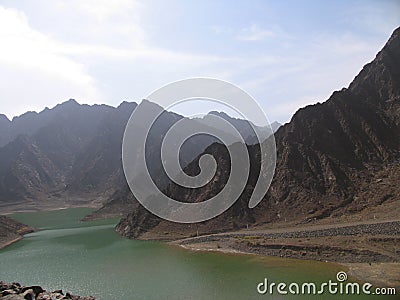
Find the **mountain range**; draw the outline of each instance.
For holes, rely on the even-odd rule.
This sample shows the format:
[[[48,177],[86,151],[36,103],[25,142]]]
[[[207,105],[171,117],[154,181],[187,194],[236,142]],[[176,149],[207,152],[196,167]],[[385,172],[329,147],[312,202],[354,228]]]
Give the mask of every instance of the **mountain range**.
[[[163,220],[146,211],[134,197],[125,180],[121,160],[121,145],[125,127],[131,114],[139,106],[135,103],[124,102],[116,108],[105,105],[80,105],[73,99],[39,113],[30,112],[11,120],[0,114],[0,211],[33,210],[73,206],[92,206],[99,208],[88,219],[119,215],[123,216],[115,229],[125,237],[147,239],[171,239],[257,226],[283,226],[320,221],[339,222],[344,217],[362,220],[383,216],[390,219],[399,216],[400,181],[400,28],[398,28],[372,62],[366,64],[349,86],[333,93],[326,101],[299,109],[286,125],[272,124],[277,148],[276,172],[270,188],[261,203],[253,209],[248,208],[248,201],[260,174],[260,146],[248,121],[232,118],[224,113],[210,112],[227,120],[239,131],[246,143],[250,160],[250,174],[245,189],[235,204],[218,217],[196,224],[179,224]],[[146,146],[148,152],[149,172],[159,188],[167,195],[177,200],[189,202],[200,202],[217,194],[225,185],[229,177],[230,163],[228,148],[217,139],[207,135],[200,135],[189,139],[182,147],[180,162],[187,174],[196,175],[199,171],[199,159],[205,154],[211,154],[218,163],[216,175],[206,186],[196,189],[188,189],[171,182],[162,167],[160,149],[162,141],[169,128],[184,118],[144,99],[139,105],[142,109],[161,111],[161,115],[151,128]],[[190,119],[188,124],[202,131],[212,126],[208,116],[198,119]],[[265,139],[272,138],[270,130],[258,127]]]
[[[10,121],[6,116],[0,115],[0,206],[3,211],[25,210],[29,209],[36,210],[80,205],[97,207],[107,203],[107,214],[119,214],[128,211],[133,201],[115,201],[116,196],[126,189],[126,181],[122,169],[121,154],[123,134],[128,120],[134,110],[139,106],[135,103],[123,102],[116,108],[105,105],[81,105],[72,99],[51,109],[46,108],[41,113],[29,112]],[[160,148],[163,137],[171,126],[185,117],[172,112],[165,111],[155,103],[144,100],[139,105],[141,109],[162,112],[151,128],[148,138],[147,146],[149,157],[149,171],[161,187],[165,187],[168,178],[161,166]],[[186,165],[213,143],[217,142],[217,139],[208,135],[197,135],[183,144],[181,151],[181,164]],[[255,135],[249,122],[245,120],[231,118],[224,113],[212,112],[231,122],[243,136],[245,140],[254,141]],[[187,119],[187,124],[202,132],[211,126],[206,115],[203,119]],[[254,127],[267,136],[271,133],[266,128]],[[278,128],[278,124],[274,122],[273,127]]]
[[[139,206],[117,224],[117,231],[130,238],[153,239],[172,239],[244,228],[251,226],[287,226],[291,224],[302,224],[324,220],[331,222],[337,222],[346,217],[359,221],[372,220],[378,215],[384,218],[397,218],[399,214],[400,184],[400,27],[393,32],[389,40],[372,62],[365,65],[349,86],[333,93],[327,101],[299,109],[288,123],[280,127],[275,134],[277,149],[277,162],[275,175],[269,190],[260,204],[252,209],[248,208],[248,202],[256,181],[260,175],[260,147],[256,144],[247,146],[251,162],[250,175],[245,189],[237,202],[221,215],[210,220],[196,224],[179,224],[162,220]],[[230,161],[226,147],[218,143],[214,143],[185,168],[185,173],[190,174],[198,174],[198,160],[204,154],[211,154],[222,167],[216,170],[218,174],[206,187],[192,190],[170,183],[164,192],[175,200],[197,202],[209,199],[221,190],[229,177]],[[115,196],[128,199],[130,191]]]

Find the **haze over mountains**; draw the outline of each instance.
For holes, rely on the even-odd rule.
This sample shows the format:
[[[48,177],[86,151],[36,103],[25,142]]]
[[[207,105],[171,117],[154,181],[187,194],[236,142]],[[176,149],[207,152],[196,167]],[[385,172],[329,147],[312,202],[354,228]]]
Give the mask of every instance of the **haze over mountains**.
[[[255,145],[248,146],[251,164],[250,175],[245,191],[234,205],[221,215],[208,221],[197,224],[178,224],[159,219],[142,208],[137,209],[121,220],[117,227],[117,231],[128,237],[147,239],[168,239],[245,228],[249,225],[255,225],[276,223],[287,224],[305,223],[330,218],[333,223],[336,218],[353,215],[356,220],[371,220],[375,218],[375,214],[386,219],[395,218],[399,215],[400,181],[400,27],[393,32],[386,45],[377,55],[373,62],[367,64],[355,78],[349,87],[333,93],[326,102],[308,106],[297,111],[289,123],[279,128],[275,135],[277,147],[277,159],[276,174],[269,190],[263,201],[253,209],[248,209],[248,202],[259,173],[259,146]],[[165,191],[171,197],[177,200],[198,202],[210,198],[221,190],[229,177],[229,157],[225,147],[216,143],[208,147],[204,153],[212,154],[221,166],[217,171],[218,175],[204,188],[189,190],[171,183]],[[185,173],[192,174],[198,172],[198,158],[188,166]],[[118,197],[128,198],[128,192]]]
[[[29,112],[10,121],[4,115],[0,116],[0,205],[2,210],[39,209],[78,205],[98,205],[113,199],[114,194],[124,190],[126,183],[122,170],[121,155],[122,139],[126,124],[131,114],[137,107],[136,103],[123,102],[116,108],[105,105],[80,105],[74,100],[69,100],[51,109],[47,108],[39,113]],[[161,167],[160,151],[162,138],[171,126],[183,117],[175,113],[163,111],[150,131],[148,145],[150,158],[149,170],[159,185],[165,187],[167,178]],[[200,135],[188,140],[182,147],[181,164],[186,165],[217,139],[207,135]],[[245,140],[254,141],[255,137],[248,121],[230,118],[227,114],[220,114],[229,121],[242,133]],[[210,126],[206,119],[187,120],[188,124],[200,130]],[[145,109],[162,111],[161,107],[144,99],[140,105]],[[113,213],[126,210],[125,201],[122,201]],[[260,131],[267,136],[271,133],[260,127]]]

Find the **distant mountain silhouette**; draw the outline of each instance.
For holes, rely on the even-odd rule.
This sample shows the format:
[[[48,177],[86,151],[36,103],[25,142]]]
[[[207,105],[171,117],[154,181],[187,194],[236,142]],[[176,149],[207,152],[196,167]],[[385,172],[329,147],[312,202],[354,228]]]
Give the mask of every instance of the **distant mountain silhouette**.
[[[147,158],[146,160],[148,170],[156,184],[161,190],[167,188],[170,181],[162,166],[161,157],[161,145],[165,135],[173,124],[185,118],[175,113],[165,111],[159,106],[144,99],[140,105],[144,114],[146,114],[146,110],[157,111],[161,112],[160,116],[154,123],[149,133],[146,149]],[[118,214],[125,214],[131,210],[135,210],[140,207],[125,181],[121,179],[124,183],[123,185],[114,185],[117,189],[108,188],[108,191],[112,191],[113,193],[99,210],[90,215],[85,219],[93,219]],[[180,162],[183,167],[190,163],[209,146],[219,141],[217,138],[204,134],[199,134],[187,139],[180,150]],[[229,122],[241,133],[244,140],[249,139],[254,140],[257,138],[253,130],[250,130],[251,126],[248,120],[234,119],[225,114],[223,118]],[[207,115],[200,119],[185,119],[185,126],[193,128],[197,132],[207,131],[211,127],[215,125],[208,119]],[[265,136],[271,135],[270,129],[259,127],[252,125]],[[221,131],[220,134],[224,134],[224,128],[217,128],[216,132]],[[119,149],[119,159],[121,161],[121,149]],[[118,169],[120,178],[122,175],[121,169]],[[275,122],[273,126],[277,127],[279,123]],[[90,179],[95,178],[95,176],[89,176]],[[122,132],[120,138],[122,141]],[[82,168],[84,171],[88,168]],[[77,182],[83,182],[78,179]],[[215,111],[211,113],[217,114]],[[109,172],[105,174],[113,174]]]
[[[10,121],[6,116],[0,114],[0,206],[17,209],[55,207],[70,205],[114,204],[107,210],[116,213],[127,211],[126,205],[133,203],[124,199],[116,202],[116,196],[126,189],[126,181],[122,170],[121,153],[122,138],[128,119],[138,105],[134,103],[124,102],[116,108],[105,105],[81,105],[72,99],[51,109],[47,108],[40,113],[28,112]],[[149,170],[158,185],[165,188],[169,180],[161,165],[160,151],[163,138],[170,127],[183,117],[175,113],[166,111],[156,104],[143,100],[139,106],[143,109],[152,111],[158,110],[162,113],[151,128],[147,143]],[[218,139],[207,135],[200,135],[189,139],[182,147],[181,163],[185,166]],[[187,124],[201,130],[207,129],[208,125],[198,120],[187,119]],[[241,126],[248,123],[243,120],[237,120]]]
[[[86,148],[93,137],[101,121],[113,108],[104,105],[98,106],[79,105],[75,100],[70,100],[51,109],[46,109],[40,113],[30,112],[15,118],[0,130],[6,132],[2,141],[11,141],[0,148],[0,187],[0,201],[11,203],[27,201],[44,200],[51,196],[53,192],[61,190],[65,187],[77,155]]]
[[[261,141],[265,140],[269,136],[271,135],[271,129],[273,133],[282,125],[278,122],[274,122],[270,124],[271,128],[265,127],[260,127],[256,126],[251,122],[247,120],[236,118],[231,117],[224,112],[211,111],[208,115],[204,116],[202,120],[207,124],[211,124],[212,126],[212,121],[209,117],[209,115],[215,115],[221,117],[226,120],[236,128],[237,128],[244,140],[248,145],[254,144],[259,142],[257,138],[256,134],[253,128],[257,129]]]

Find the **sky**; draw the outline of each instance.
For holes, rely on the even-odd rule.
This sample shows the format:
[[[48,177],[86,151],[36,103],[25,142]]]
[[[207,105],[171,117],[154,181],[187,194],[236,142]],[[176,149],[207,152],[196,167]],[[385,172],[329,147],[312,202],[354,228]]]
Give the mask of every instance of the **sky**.
[[[372,60],[388,39],[395,28],[400,26],[400,1],[393,0],[333,1],[266,1],[250,0],[244,1],[216,0],[131,0],[0,0],[0,112],[11,118],[27,111],[40,111],[72,98],[81,103],[103,103],[116,106],[123,101],[139,102],[155,90],[173,81],[194,77],[209,77],[228,81],[243,89],[256,99],[271,121],[288,122],[295,111],[306,105],[324,101],[335,91],[347,86],[367,62]],[[185,114],[188,106],[176,110]],[[205,110],[220,109],[204,105]]]

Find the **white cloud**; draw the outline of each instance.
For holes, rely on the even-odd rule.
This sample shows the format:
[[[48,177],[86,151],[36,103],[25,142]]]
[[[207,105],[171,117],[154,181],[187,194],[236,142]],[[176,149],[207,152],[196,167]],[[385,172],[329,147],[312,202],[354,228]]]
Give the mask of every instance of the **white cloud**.
[[[126,28],[136,28],[134,38],[136,42],[125,45],[115,45],[109,39],[106,32],[97,40],[92,40],[87,43],[59,41],[37,30],[32,28],[26,15],[17,9],[0,7],[0,36],[3,45],[0,49],[0,65],[2,69],[0,76],[2,80],[0,94],[1,112],[11,117],[29,110],[39,111],[46,106],[51,106],[69,98],[73,97],[82,103],[109,102],[108,97],[114,97],[119,91],[114,90],[122,80],[122,75],[111,74],[114,78],[112,83],[98,83],[98,77],[91,76],[90,68],[101,66],[119,68],[121,73],[127,73],[125,65],[133,65],[134,69],[130,71],[133,81],[137,81],[137,77],[142,78],[144,72],[152,72],[151,76],[154,80],[152,89],[171,80],[199,75],[210,76],[223,73],[227,76],[226,71],[220,67],[214,67],[234,62],[236,59],[215,56],[172,51],[147,45],[142,37],[143,32],[133,19],[126,23],[117,23]],[[79,4],[83,1],[56,1],[57,9],[62,10],[64,17],[69,14],[69,10],[76,9],[80,15],[86,15],[99,22],[99,27],[115,28],[115,21],[111,20],[116,15],[120,18],[121,14],[132,8],[132,2],[122,1],[108,12],[109,2],[105,1],[95,5]],[[120,33],[132,38],[132,32],[126,31]],[[125,96],[133,96],[126,93],[130,90],[125,87]],[[137,93],[145,95],[143,90],[137,89]],[[82,31],[91,31],[91,28],[82,28]],[[10,103],[10,99],[18,99],[17,102]],[[109,94],[105,89],[110,88]],[[149,84],[142,82],[142,86]],[[48,9],[53,11],[54,7]]]
[[[259,41],[267,39],[275,36],[275,33],[273,31],[261,28],[255,24],[252,24],[250,27],[244,28],[241,30],[237,37],[237,39],[245,41]]]
[[[120,38],[121,35],[133,42],[136,47],[140,46],[144,42],[145,36],[140,24],[140,16],[144,6],[140,2],[133,0],[115,0],[111,1],[107,0],[58,0],[53,3],[54,7],[50,7],[56,13],[65,18],[77,16],[79,17],[78,23],[73,32],[78,33],[84,33],[86,39],[89,32],[91,38],[100,38],[104,41],[106,37],[109,42],[117,41],[112,36]],[[74,27],[73,22],[63,22],[63,25]],[[45,5],[49,7],[49,3]]]
[[[98,100],[99,96],[94,79],[87,72],[84,65],[76,62],[61,53],[62,44],[56,42],[30,27],[26,16],[22,12],[12,9],[7,9],[0,6],[0,38],[3,44],[0,48],[1,84],[0,94],[1,110],[9,116],[22,113],[28,109],[37,109],[37,102],[49,102],[55,104],[61,100],[67,99],[73,94],[89,102]],[[18,104],[10,102],[10,99],[18,99]],[[66,89],[70,90],[68,95]],[[49,96],[54,97],[49,100]],[[64,96],[64,99],[59,98]]]
[[[388,37],[383,34],[371,36],[351,29],[324,33],[324,29],[317,28],[314,32],[303,34],[289,31],[281,24],[255,23],[237,32],[239,23],[214,26],[204,25],[215,34],[201,36],[201,31],[193,31],[205,45],[190,50],[186,47],[165,46],[165,42],[151,38],[163,34],[168,39],[169,35],[175,35],[174,28],[158,22],[151,4],[125,0],[110,1],[102,0],[56,0],[52,1],[38,0],[34,4],[28,1],[12,5],[20,10],[0,7],[0,36],[2,43],[0,50],[0,112],[11,116],[30,110],[40,110],[72,97],[83,103],[100,102],[116,105],[123,99],[138,101],[157,88],[171,81],[194,76],[215,77],[230,81],[244,88],[259,100],[267,111],[270,105],[278,105],[272,111],[271,119],[285,120],[294,109],[300,105],[325,100],[333,90],[347,85],[365,63],[370,61]],[[177,45],[186,43],[184,32],[177,33]],[[219,48],[229,49],[229,54],[223,51],[218,53]],[[268,47],[263,43],[256,42],[270,40]]]

